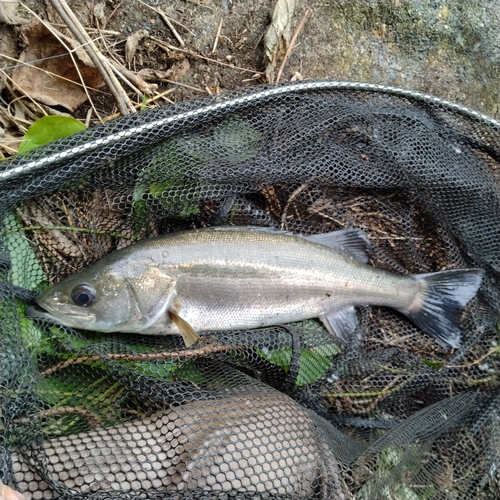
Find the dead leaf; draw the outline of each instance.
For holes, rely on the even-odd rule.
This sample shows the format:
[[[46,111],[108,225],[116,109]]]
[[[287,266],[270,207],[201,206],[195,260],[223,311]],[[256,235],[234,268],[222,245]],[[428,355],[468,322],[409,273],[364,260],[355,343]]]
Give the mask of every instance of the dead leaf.
[[[144,29],[135,32],[127,38],[125,49],[125,57],[127,64],[131,63],[135,55],[138,45],[141,40],[149,35],[148,31]]]
[[[288,45],[290,38],[291,23],[295,10],[296,4],[296,0],[278,0],[274,9],[270,26],[264,37],[264,46],[265,50],[264,59],[264,63],[266,66],[266,77],[269,82],[273,82],[273,72],[278,55],[284,54]]]
[[[291,78],[290,80],[291,82],[298,81],[303,81],[304,79],[303,75],[299,72],[295,72]]]
[[[105,4],[100,2],[94,5],[93,13],[95,18],[99,23],[100,27],[104,27],[106,23],[105,8]]]
[[[23,139],[23,136],[19,134],[14,134],[14,135],[9,132],[2,131],[0,128],[0,157],[5,157],[4,152],[9,156],[15,154],[18,150],[21,143]]]
[[[138,72],[138,76],[142,78],[147,81],[179,81],[186,75],[190,68],[189,60],[185,58],[181,60],[174,63],[171,68],[166,71],[162,71],[151,69],[143,69]]]
[[[8,25],[18,25],[27,22],[21,18],[17,16],[18,11],[19,3],[18,1],[0,1],[0,23],[4,23]]]
[[[6,73],[10,74],[9,67],[15,66],[17,60],[19,55],[19,51],[17,45],[17,37],[16,28],[12,26],[1,26],[0,47],[0,68],[5,68]],[[0,93],[6,85],[5,82],[6,79],[3,74],[0,78]]]
[[[170,69],[172,72],[172,80],[178,81],[180,80],[186,75],[190,68],[190,64],[188,59],[186,58],[185,58],[173,63]]]
[[[72,60],[66,49],[54,35],[41,23],[36,19],[20,27],[20,34],[27,47],[25,51],[21,54],[19,60],[34,65],[32,66],[19,66],[13,71],[12,78],[19,89],[34,99],[50,106],[62,106],[73,112],[81,104],[87,100],[87,96],[81,86],[74,82],[80,83],[80,78]],[[74,56],[77,61],[80,72],[86,85],[92,88],[99,88],[104,85],[104,81],[85,51],[75,40],[58,33],[61,39],[69,46],[74,49]]]
[[[127,79],[136,87],[142,92],[147,95],[150,96],[154,95],[154,92],[157,90],[158,86],[154,84],[148,84],[145,79],[138,74],[128,69],[124,66],[114,61],[110,61],[118,70]]]
[[[172,70],[162,71],[151,69],[141,69],[136,75],[148,82],[162,81],[171,80],[172,78]]]

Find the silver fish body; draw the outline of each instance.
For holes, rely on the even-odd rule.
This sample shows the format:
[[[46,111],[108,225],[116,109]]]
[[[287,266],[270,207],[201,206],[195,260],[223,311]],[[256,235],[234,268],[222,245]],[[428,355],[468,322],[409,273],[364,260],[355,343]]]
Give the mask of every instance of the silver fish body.
[[[329,330],[344,339],[356,326],[354,307],[362,305],[377,305],[390,307],[402,312],[429,333],[445,343],[455,346],[459,344],[460,332],[454,315],[456,311],[465,306],[480,285],[482,274],[481,270],[458,270],[419,276],[399,275],[378,269],[356,259],[364,260],[363,249],[367,243],[362,231],[350,230],[311,237],[313,241],[283,232],[246,228],[213,228],[171,234],[143,241],[118,251],[41,293],[36,302],[45,312],[31,310],[32,315],[49,317],[69,326],[107,332],[121,331],[148,334],[181,334],[185,322],[197,331],[248,329],[320,317]],[[88,285],[95,295],[90,304],[76,304],[74,295],[81,285]]]

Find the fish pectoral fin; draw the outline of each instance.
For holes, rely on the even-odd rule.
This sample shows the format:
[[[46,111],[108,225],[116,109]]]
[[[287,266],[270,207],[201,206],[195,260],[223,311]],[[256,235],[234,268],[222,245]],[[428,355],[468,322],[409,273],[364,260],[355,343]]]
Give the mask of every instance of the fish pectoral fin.
[[[350,337],[354,332],[359,323],[354,306],[347,309],[333,313],[324,315],[319,318],[330,333],[346,343],[348,343]]]
[[[349,228],[332,232],[306,236],[304,238],[310,241],[326,246],[347,252],[355,259],[363,263],[368,263],[368,252],[372,247],[368,238],[362,230],[354,228]]]
[[[173,310],[169,310],[168,313],[171,319],[177,327],[184,340],[186,347],[191,347],[196,341],[200,339],[199,335],[195,331],[187,321],[182,318]]]

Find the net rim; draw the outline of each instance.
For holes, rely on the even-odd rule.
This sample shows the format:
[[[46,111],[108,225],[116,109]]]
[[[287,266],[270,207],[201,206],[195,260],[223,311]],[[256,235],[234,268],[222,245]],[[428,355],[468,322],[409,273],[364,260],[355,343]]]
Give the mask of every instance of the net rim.
[[[56,163],[69,160],[84,153],[89,153],[98,149],[105,145],[114,144],[143,133],[166,125],[192,118],[199,118],[216,111],[221,111],[236,106],[247,105],[254,105],[260,101],[273,96],[289,94],[307,91],[328,90],[341,90],[378,92],[403,97],[408,97],[424,103],[438,105],[461,114],[492,127],[500,129],[500,121],[460,104],[429,94],[409,89],[380,84],[361,82],[320,80],[322,81],[294,82],[257,90],[263,86],[249,87],[250,91],[255,88],[255,92],[205,105],[192,110],[184,111],[167,117],[154,120],[148,123],[134,126],[120,132],[112,133],[105,137],[93,140],[41,158],[25,162],[20,158],[21,163],[11,168],[7,168],[0,173],[0,186],[4,181],[12,180],[27,174],[31,174]],[[214,96],[218,98],[222,97],[224,93]]]

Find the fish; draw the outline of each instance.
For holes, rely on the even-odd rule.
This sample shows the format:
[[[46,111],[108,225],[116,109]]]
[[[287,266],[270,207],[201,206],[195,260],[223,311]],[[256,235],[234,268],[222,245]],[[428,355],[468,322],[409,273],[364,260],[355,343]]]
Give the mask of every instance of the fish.
[[[25,500],[25,499],[24,495],[5,484],[0,480],[0,500]]]
[[[358,326],[357,306],[384,306],[397,310],[444,346],[459,347],[461,338],[460,312],[477,293],[484,273],[482,269],[456,269],[427,274],[401,275],[377,268],[367,263],[371,245],[364,232],[355,228],[308,236],[303,236],[265,228],[222,226],[174,233],[143,240],[114,252],[86,268],[41,292],[35,299],[36,304],[26,309],[29,316],[52,320],[66,326],[86,330],[154,335],[181,334],[188,348],[200,338],[199,333],[206,332],[250,329],[319,318],[330,333],[346,343]]]
[[[314,498],[347,500],[352,498],[342,477],[339,462],[330,446],[325,423],[317,420],[312,414],[286,395],[269,389],[256,394],[255,387],[238,386],[240,395],[215,396],[159,410],[146,417],[132,420],[112,426],[44,440],[38,454],[50,479],[62,490],[70,490],[72,494],[93,493],[138,494],[142,491],[170,493],[177,498],[198,494],[204,498],[230,493],[252,494],[259,498],[266,496],[284,498]],[[9,461],[18,492],[7,486],[3,489],[4,500],[29,500],[35,498],[60,498],[61,491],[56,492],[33,469],[28,456],[12,448]]]

